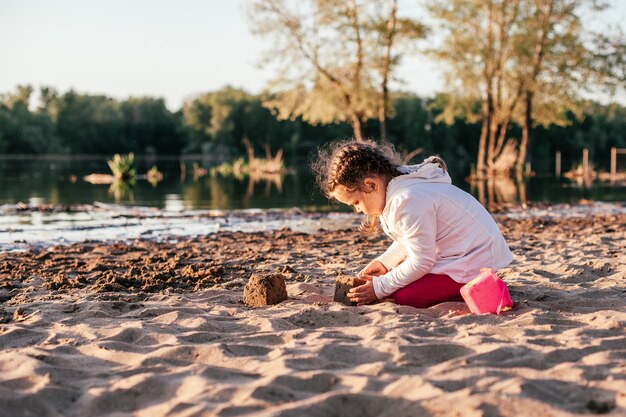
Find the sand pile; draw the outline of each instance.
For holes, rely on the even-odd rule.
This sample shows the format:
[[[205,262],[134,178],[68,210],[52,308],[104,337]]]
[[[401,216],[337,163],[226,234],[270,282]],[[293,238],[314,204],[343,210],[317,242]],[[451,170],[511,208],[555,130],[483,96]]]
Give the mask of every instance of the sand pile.
[[[354,230],[305,234],[287,230],[263,233],[226,232],[202,237],[159,242],[140,240],[126,244],[83,243],[21,253],[0,253],[0,416],[241,416],[419,416],[555,416],[591,413],[626,416],[626,215],[571,219],[499,219],[517,261],[501,272],[518,306],[500,316],[473,316],[463,303],[448,303],[421,310],[386,302],[366,307],[351,307],[332,302],[337,275],[352,275],[389,244],[384,236],[367,237]],[[271,307],[252,308],[243,304],[243,288],[251,274],[279,274],[285,277],[289,299]]]

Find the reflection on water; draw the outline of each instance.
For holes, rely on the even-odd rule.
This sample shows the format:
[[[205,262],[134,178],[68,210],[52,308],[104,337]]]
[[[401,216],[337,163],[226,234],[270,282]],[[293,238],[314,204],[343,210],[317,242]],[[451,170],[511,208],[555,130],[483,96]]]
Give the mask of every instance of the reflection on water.
[[[176,194],[167,194],[165,197],[165,203],[164,207],[165,211],[172,212],[181,212],[187,209],[183,200],[182,200],[180,195]]]
[[[136,182],[133,180],[126,181],[122,180],[116,180],[110,184],[109,189],[109,193],[113,198],[117,202],[121,202],[126,201],[132,203],[134,200],[134,195],[133,190]]]
[[[172,210],[189,209],[220,209],[279,208],[301,207],[306,208],[330,208],[329,201],[314,188],[312,175],[304,169],[299,172],[293,170],[287,175],[273,175],[261,177],[223,177],[206,175],[212,165],[207,161],[181,163],[177,160],[136,160],[139,173],[145,173],[155,164],[162,175],[159,182],[151,183],[141,176],[135,183],[89,184],[82,179],[89,174],[110,172],[105,158],[84,160],[0,160],[0,204],[28,203],[32,205],[51,204],[67,205],[74,204],[91,204],[96,202],[167,208]]]
[[[91,204],[96,202],[165,208],[173,212],[194,209],[211,209],[288,208],[295,207],[320,210],[350,210],[347,208],[332,204],[315,188],[313,176],[301,161],[287,161],[287,165],[294,168],[289,174],[263,177],[224,177],[198,174],[209,171],[213,165],[207,161],[197,161],[194,165],[194,175],[185,175],[181,168],[186,165],[176,160],[144,160],[137,158],[138,172],[145,173],[155,164],[163,175],[162,180],[153,185],[141,178],[134,184],[91,185],[82,179],[89,173],[108,172],[105,158],[89,160],[0,160],[0,204],[15,204],[19,202],[35,205],[50,204]],[[626,201],[626,187],[622,184],[603,183],[595,181],[578,184],[569,180],[538,176],[529,179],[501,178],[470,184],[463,182],[464,173],[453,173],[454,183],[474,195],[487,207],[494,210],[529,202],[574,203],[583,200]]]
[[[258,183],[264,183],[265,185],[263,194],[265,198],[269,198],[271,194],[273,184],[276,188],[276,190],[279,194],[283,194],[283,189],[282,185],[284,174],[275,174],[252,175],[247,178],[248,186],[246,192],[245,200],[248,201],[252,198],[254,194],[255,186]]]
[[[526,181],[522,178],[499,177],[491,179],[471,182],[470,187],[471,193],[490,211],[502,210],[507,207],[519,205],[525,208],[527,204]]]

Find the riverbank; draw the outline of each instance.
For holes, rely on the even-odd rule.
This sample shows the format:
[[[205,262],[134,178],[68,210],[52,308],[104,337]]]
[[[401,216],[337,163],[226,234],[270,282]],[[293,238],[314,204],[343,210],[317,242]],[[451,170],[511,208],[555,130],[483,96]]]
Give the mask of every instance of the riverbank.
[[[349,228],[357,228],[363,216],[347,212],[323,212],[298,208],[282,209],[208,210],[161,209],[153,207],[120,205],[103,203],[72,205],[29,205],[28,204],[0,205],[0,252],[37,250],[56,245],[63,245],[88,241],[95,241],[111,243],[132,242],[136,239],[151,239],[160,241],[199,236],[220,232],[261,232],[288,228],[296,232],[314,233],[321,229],[334,231]],[[608,216],[626,214],[626,203],[588,201],[578,204],[553,204],[534,203],[523,206],[514,206],[492,212],[497,220],[532,218],[541,221],[553,219],[574,218],[593,216]]]
[[[463,303],[448,303],[420,310],[387,302],[365,307],[349,307],[332,302],[333,284],[338,273],[353,274],[390,243],[383,235],[364,236],[353,226],[358,217],[345,217],[343,229],[304,232],[285,228],[250,232],[224,230],[206,235],[129,239],[117,243],[96,241],[56,245],[26,245],[19,250],[0,254],[0,349],[0,415],[100,416],[118,414],[143,416],[240,415],[360,415],[364,416],[575,415],[582,413],[604,413],[617,416],[626,413],[626,336],[626,254],[626,213],[593,206],[565,209],[542,207],[496,216],[517,260],[501,271],[517,307],[501,315],[473,316]],[[276,306],[253,309],[242,304],[242,287],[252,273],[282,273],[286,280],[290,299]]]

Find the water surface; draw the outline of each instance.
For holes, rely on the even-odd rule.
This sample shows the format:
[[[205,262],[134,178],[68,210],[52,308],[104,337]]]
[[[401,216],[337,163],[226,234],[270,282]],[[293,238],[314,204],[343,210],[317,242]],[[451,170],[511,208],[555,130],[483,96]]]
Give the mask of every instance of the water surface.
[[[102,203],[162,208],[171,211],[207,209],[232,210],[258,208],[263,209],[296,207],[308,211],[334,211],[346,209],[330,202],[316,189],[313,177],[306,167],[306,161],[289,161],[290,174],[265,180],[205,175],[194,177],[193,168],[194,162],[201,168],[208,170],[217,163],[210,161],[184,161],[186,172],[182,175],[180,162],[176,159],[162,159],[150,160],[138,158],[138,173],[144,173],[154,164],[164,173],[164,179],[155,186],[141,179],[132,187],[113,189],[108,185],[93,185],[84,181],[83,177],[92,173],[109,173],[105,157],[83,159],[0,159],[0,204],[57,204],[66,205]],[[579,183],[541,173],[525,181],[501,180],[471,185],[464,180],[465,173],[451,171],[454,183],[475,196],[487,207],[502,204],[514,205],[526,203],[577,203],[582,200],[601,201],[626,201],[626,185],[601,182]]]

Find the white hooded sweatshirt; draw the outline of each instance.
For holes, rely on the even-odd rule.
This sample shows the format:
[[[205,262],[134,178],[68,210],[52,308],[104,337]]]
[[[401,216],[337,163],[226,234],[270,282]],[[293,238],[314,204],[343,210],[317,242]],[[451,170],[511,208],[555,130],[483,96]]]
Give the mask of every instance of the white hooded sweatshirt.
[[[398,169],[405,174],[392,179],[387,186],[385,207],[379,219],[384,232],[395,241],[378,259],[390,272],[373,279],[374,290],[378,298],[387,296],[428,273],[448,275],[458,283],[467,283],[479,274],[481,268],[502,268],[510,263],[513,257],[496,223],[484,207],[471,195],[452,185],[450,177],[431,157],[421,164],[412,166],[403,166]]]

